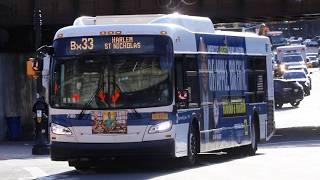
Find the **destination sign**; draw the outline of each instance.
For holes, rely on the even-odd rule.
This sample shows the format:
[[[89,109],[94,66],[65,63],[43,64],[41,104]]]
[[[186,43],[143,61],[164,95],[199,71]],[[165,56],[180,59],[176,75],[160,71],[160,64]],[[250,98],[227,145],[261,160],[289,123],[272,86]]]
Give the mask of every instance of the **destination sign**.
[[[134,41],[134,38],[132,37],[111,37],[111,42],[105,42],[104,45],[104,49],[124,49],[141,48],[141,43],[138,41]],[[94,38],[82,38],[78,40],[74,40],[70,41],[70,50],[74,51],[75,50],[92,50],[95,48],[94,43]]]
[[[113,53],[128,53],[158,54],[162,54],[172,52],[172,43],[170,38],[166,36],[154,35],[153,36],[145,35],[127,36],[106,36],[84,37],[80,37],[62,38],[55,40],[53,45],[55,49],[55,56],[70,56],[79,55],[83,53],[90,52],[97,52],[104,53],[102,52]]]
[[[105,43],[105,49],[130,49],[135,48],[133,49],[141,48],[141,43],[138,41],[134,41],[134,38],[132,37],[112,37],[112,42],[108,43]]]

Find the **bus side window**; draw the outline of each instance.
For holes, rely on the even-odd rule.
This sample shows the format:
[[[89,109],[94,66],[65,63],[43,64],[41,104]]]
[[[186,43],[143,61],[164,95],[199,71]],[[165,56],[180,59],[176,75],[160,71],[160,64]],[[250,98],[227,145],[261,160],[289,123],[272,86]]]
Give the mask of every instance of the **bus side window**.
[[[266,76],[266,58],[262,57],[248,56],[248,63],[247,67],[248,79],[248,88],[249,102],[261,102],[266,101],[266,91],[267,93],[266,86],[267,81]]]
[[[178,94],[180,94],[177,92],[184,90],[183,79],[184,81],[183,74],[183,66],[182,62],[183,60],[183,56],[179,56],[175,57],[175,84],[176,104],[179,109],[183,108],[187,108],[188,106],[188,104],[185,104],[179,100]]]
[[[184,59],[183,63],[184,67],[184,89],[187,89],[189,93],[189,107],[193,108],[195,107],[199,107],[200,103],[200,91],[199,84],[198,71],[197,60],[195,55],[187,55]]]
[[[199,107],[200,103],[200,93],[198,77],[197,60],[195,55],[188,55],[186,56],[177,56],[175,59],[175,66],[176,92],[182,90],[187,90],[188,92],[188,99],[189,97],[188,104],[185,106],[181,106],[178,108],[186,108],[191,107],[189,108]]]
[[[180,90],[184,88],[183,81],[183,70],[182,57],[176,57],[175,60],[175,82],[176,90]]]

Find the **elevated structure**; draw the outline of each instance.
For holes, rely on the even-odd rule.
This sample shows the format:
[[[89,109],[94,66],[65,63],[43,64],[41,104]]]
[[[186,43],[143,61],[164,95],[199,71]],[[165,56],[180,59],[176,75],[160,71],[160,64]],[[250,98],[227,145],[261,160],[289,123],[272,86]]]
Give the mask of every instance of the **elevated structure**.
[[[0,3],[0,51],[5,52],[29,52],[34,51],[35,43],[38,39],[34,37],[34,26],[39,19],[34,14],[35,9],[41,10],[42,28],[42,40],[41,44],[47,44],[58,29],[71,24],[77,17],[85,15],[90,16],[114,15],[151,14],[166,14],[176,12],[183,14],[193,15],[205,17],[209,17],[214,23],[247,22],[260,22],[307,19],[316,19],[320,17],[319,6],[320,8],[320,1],[314,0],[285,0],[281,1],[277,0],[238,0],[232,1],[210,0],[160,0],[133,0],[129,1],[117,0],[109,0],[105,1],[97,0],[86,1],[72,0],[63,1],[49,0],[45,1],[35,0],[17,1],[19,0],[2,0]],[[307,31],[312,33],[312,36],[318,35],[316,29],[320,27],[320,22],[307,29]],[[150,19],[146,15],[140,20],[142,21]],[[103,21],[103,17],[98,19]],[[120,22],[119,17],[116,21]]]

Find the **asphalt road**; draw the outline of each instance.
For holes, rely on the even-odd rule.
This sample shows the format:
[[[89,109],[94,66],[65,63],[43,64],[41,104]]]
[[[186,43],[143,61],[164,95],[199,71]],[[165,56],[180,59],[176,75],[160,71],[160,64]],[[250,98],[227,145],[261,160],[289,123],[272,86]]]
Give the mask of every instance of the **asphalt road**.
[[[53,162],[46,156],[31,156],[31,143],[20,142],[0,143],[0,179],[70,179],[74,180],[81,179],[126,179],[130,180],[141,179],[208,179],[231,180],[235,179],[240,180],[268,180],[272,179],[281,180],[320,180],[320,158],[319,154],[320,150],[320,116],[319,118],[320,102],[320,74],[318,70],[314,69],[312,74],[313,88],[311,95],[305,98],[298,108],[293,108],[288,104],[281,109],[275,111],[275,117],[277,130],[270,142],[264,144],[260,144],[256,156],[249,157],[233,156],[221,153],[219,154],[210,153],[200,155],[200,160],[198,165],[194,167],[184,167],[177,161],[156,161],[147,159],[141,160],[141,159],[125,161],[112,164],[106,164],[101,168],[84,172],[78,171],[71,167],[65,162]]]

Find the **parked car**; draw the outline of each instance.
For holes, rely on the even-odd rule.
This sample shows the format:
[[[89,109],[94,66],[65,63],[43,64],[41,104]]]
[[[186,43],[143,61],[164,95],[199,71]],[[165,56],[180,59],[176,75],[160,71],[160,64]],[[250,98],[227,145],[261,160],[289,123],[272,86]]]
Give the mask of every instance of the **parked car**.
[[[307,46],[308,47],[318,47],[319,45],[317,41],[312,39],[306,39],[306,40],[302,42],[302,44]]]
[[[304,99],[304,93],[302,85],[295,81],[289,81],[282,79],[274,79],[274,88],[275,104],[276,108],[280,108],[284,105],[282,104],[290,103],[291,105],[295,107],[299,106],[300,102]]]
[[[295,37],[294,36],[290,37],[287,41],[289,44],[293,45],[297,45],[302,44],[303,38],[301,37]]]
[[[320,44],[320,36],[316,36],[311,39],[315,41],[319,43],[317,44]]]
[[[307,60],[306,59],[307,63],[307,66],[313,68],[313,67],[317,67],[319,66],[318,57],[317,58],[318,54],[319,53],[308,53],[306,54]]]
[[[288,81],[296,81],[302,85],[303,86],[304,94],[308,96],[311,92],[311,83],[309,79],[303,70],[291,70],[289,71],[285,71],[283,74],[283,79],[287,80]]]

